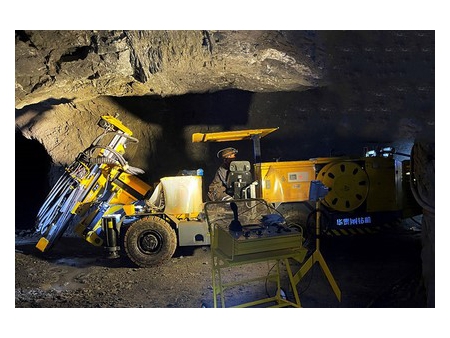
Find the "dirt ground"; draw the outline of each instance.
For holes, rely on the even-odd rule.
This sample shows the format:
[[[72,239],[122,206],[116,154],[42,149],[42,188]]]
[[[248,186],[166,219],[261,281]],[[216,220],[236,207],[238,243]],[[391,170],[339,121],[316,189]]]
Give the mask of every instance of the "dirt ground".
[[[134,268],[124,258],[108,259],[102,248],[94,247],[78,237],[63,237],[49,253],[41,253],[34,248],[37,238],[22,232],[15,237],[15,308],[189,308],[214,307],[213,300],[211,269],[212,265],[210,246],[179,248],[171,260],[160,266],[151,268]],[[333,237],[321,240],[321,252],[342,294],[341,303],[337,299],[318,263],[297,285],[302,307],[308,308],[426,308],[424,288],[421,282],[420,231],[416,223],[406,223],[378,234],[370,235]],[[274,295],[275,286],[265,282],[257,282],[230,288],[225,295],[227,307]],[[265,262],[226,270],[223,278],[238,281],[248,277],[266,276],[274,265]],[[292,296],[285,277],[281,286],[286,290],[288,299]],[[294,262],[291,267],[297,270]],[[281,273],[283,278],[284,270],[284,264]]]

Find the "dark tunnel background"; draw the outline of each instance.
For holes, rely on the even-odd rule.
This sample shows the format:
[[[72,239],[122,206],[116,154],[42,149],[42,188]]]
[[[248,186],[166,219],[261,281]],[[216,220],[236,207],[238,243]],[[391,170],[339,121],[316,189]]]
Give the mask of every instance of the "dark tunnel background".
[[[196,147],[185,139],[185,133],[187,129],[193,132],[204,132],[205,128],[199,126],[221,126],[222,130],[232,130],[237,128],[248,129],[249,121],[249,109],[254,94],[248,91],[234,90],[227,90],[214,93],[200,94],[189,94],[165,98],[148,96],[144,97],[128,97],[114,98],[115,103],[126,111],[134,115],[144,122],[161,127],[163,133],[151,146],[154,153],[149,155],[147,162],[152,170],[144,175],[146,180],[150,182],[156,182],[162,177],[176,175],[183,169],[209,169],[219,164],[216,154],[218,150],[228,145],[220,144],[208,144],[208,154],[203,155],[204,160],[198,162],[189,155],[188,147]],[[251,144],[247,144],[239,150],[247,157],[251,154]],[[208,170],[205,174],[205,181],[209,180],[212,173]],[[139,152],[139,145],[137,145],[135,150]]]
[[[30,140],[25,138],[20,132],[16,130],[15,135],[15,146],[16,150],[15,163],[15,223],[16,229],[28,229],[34,226],[34,220],[45,198],[50,190],[48,175],[51,165],[51,159],[42,145],[36,140]]]

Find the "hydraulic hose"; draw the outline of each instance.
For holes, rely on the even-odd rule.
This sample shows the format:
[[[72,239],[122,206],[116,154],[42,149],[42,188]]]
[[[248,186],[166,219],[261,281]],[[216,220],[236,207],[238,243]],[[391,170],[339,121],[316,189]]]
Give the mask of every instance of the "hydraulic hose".
[[[87,160],[91,163],[102,164],[100,163],[115,165],[119,164],[125,172],[134,175],[142,174],[146,172],[140,168],[129,166],[128,163],[122,155],[110,147],[100,146],[92,146],[84,152],[89,154],[89,156],[85,154],[88,158]],[[112,159],[104,157],[95,158],[90,156],[94,149],[103,149],[109,151],[118,158],[118,163]]]
[[[90,159],[94,157],[92,157],[92,152],[96,149],[101,149],[106,150],[110,152],[114,155],[115,155],[119,162],[121,166],[125,166],[127,162],[126,161],[122,155],[112,148],[107,146],[102,146],[94,145],[85,150],[84,154],[85,153],[87,153],[89,154],[88,158]]]
[[[130,166],[127,166],[127,167],[123,169],[128,173],[133,175],[144,174],[145,172],[145,171],[139,168]]]
[[[87,159],[88,162],[92,164],[102,164],[117,165],[119,162],[113,159],[105,157],[99,157],[93,158],[95,157],[91,157]]]

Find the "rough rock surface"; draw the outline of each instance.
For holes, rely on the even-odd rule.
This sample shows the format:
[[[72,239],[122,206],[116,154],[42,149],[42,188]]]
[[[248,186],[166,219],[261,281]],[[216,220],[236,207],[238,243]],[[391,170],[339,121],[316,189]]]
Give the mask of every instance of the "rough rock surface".
[[[20,31],[16,33],[16,107],[21,108],[30,104],[52,99],[80,100],[84,101],[100,96],[130,96],[155,95],[165,96],[216,91],[231,88],[235,88],[257,92],[301,90],[320,85],[323,81],[323,67],[314,63],[309,55],[299,48],[298,39],[307,39],[303,32],[289,34],[272,31],[72,31],[63,31]]]

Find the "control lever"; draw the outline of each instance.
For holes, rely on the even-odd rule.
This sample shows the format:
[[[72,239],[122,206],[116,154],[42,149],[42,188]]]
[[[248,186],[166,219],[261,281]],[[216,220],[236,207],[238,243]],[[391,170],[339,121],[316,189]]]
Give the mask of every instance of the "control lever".
[[[235,231],[237,232],[242,231],[242,226],[239,220],[238,219],[238,210],[237,206],[235,202],[231,202],[230,205],[231,208],[233,212],[234,218],[231,222],[229,226],[229,230],[231,231]]]

